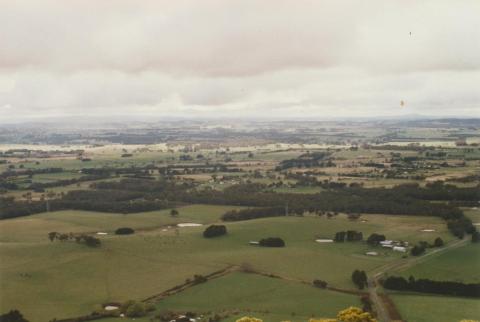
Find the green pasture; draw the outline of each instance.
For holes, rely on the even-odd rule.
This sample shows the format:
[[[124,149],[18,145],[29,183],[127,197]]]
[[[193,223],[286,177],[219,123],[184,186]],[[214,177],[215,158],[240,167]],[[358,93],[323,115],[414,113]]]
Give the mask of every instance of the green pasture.
[[[435,256],[427,261],[416,265],[400,273],[407,278],[411,275],[417,278],[427,278],[435,280],[441,280],[474,283],[480,283],[480,245],[470,243],[466,245]]]
[[[458,322],[464,319],[471,320],[480,320],[480,300],[468,298],[427,295],[423,294],[395,294],[391,296],[404,321],[415,322]]]
[[[349,276],[354,269],[372,270],[393,260],[400,259],[401,254],[378,248],[379,257],[370,257],[363,255],[372,248],[363,243],[323,244],[314,242],[315,238],[332,237],[336,231],[351,229],[362,231],[366,237],[373,232],[385,233],[389,238],[413,241],[427,239],[427,235],[418,231],[422,227],[436,227],[436,234],[449,241],[444,223],[440,219],[425,217],[370,215],[361,217],[367,222],[348,220],[343,214],[328,220],[324,217],[278,217],[231,223],[227,223],[228,235],[208,240],[202,237],[204,227],[168,228],[163,225],[185,222],[207,223],[217,221],[222,212],[234,208],[202,205],[178,208],[180,214],[178,218],[171,218],[168,210],[128,215],[73,211],[55,212],[8,220],[0,221],[0,266],[2,297],[0,311],[18,308],[28,317],[35,317],[38,322],[47,321],[54,317],[61,318],[85,314],[97,308],[105,301],[124,301],[130,299],[142,299],[179,284],[196,274],[205,274],[232,265],[248,265],[258,270],[304,281],[309,284],[315,278],[326,280],[333,286],[350,289],[354,288]],[[86,232],[107,231],[109,235],[99,237],[102,241],[102,247],[95,250],[74,242],[50,242],[46,237],[49,231],[70,232]],[[272,236],[282,237],[286,242],[286,248],[264,248],[248,245],[249,241]],[[137,229],[137,233],[129,236],[115,236],[110,233],[119,226],[130,226]]]
[[[253,316],[262,318],[264,321],[279,322],[283,320],[307,321],[312,317],[335,317],[338,311],[351,306],[360,306],[359,296],[319,289],[309,285],[251,274],[241,273],[232,273],[232,274],[201,284],[158,302],[157,307],[158,311],[169,310],[183,312],[187,311],[220,313],[224,312],[230,315],[225,321],[232,321],[241,316]]]

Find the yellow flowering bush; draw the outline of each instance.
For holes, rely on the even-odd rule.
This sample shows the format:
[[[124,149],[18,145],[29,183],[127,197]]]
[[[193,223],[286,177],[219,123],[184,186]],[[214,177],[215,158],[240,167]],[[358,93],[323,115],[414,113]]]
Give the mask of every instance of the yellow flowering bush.
[[[369,312],[365,312],[361,309],[356,307],[350,307],[346,309],[339,312],[336,319],[310,319],[309,322],[377,322]],[[263,322],[263,320],[252,317],[243,317],[235,322]],[[480,321],[466,320],[465,320],[459,322],[478,322]],[[284,322],[291,322],[289,321],[281,321]]]
[[[252,317],[251,317],[246,316],[241,318],[237,320],[235,321],[237,322],[264,322],[260,319],[259,319]]]
[[[356,307],[351,307],[346,309],[339,312],[337,316],[337,318],[338,322],[377,322],[369,312],[365,312],[361,309]]]

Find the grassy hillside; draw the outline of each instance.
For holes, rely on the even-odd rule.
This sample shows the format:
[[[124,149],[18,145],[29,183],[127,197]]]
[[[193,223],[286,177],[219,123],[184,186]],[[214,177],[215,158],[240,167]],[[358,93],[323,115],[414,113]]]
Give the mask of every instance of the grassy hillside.
[[[342,215],[330,219],[315,217],[285,217],[261,219],[227,224],[228,235],[213,239],[202,238],[203,227],[169,229],[162,225],[178,222],[215,222],[221,213],[233,207],[194,206],[179,208],[180,218],[170,218],[169,210],[128,215],[72,211],[48,213],[0,222],[0,266],[2,297],[0,311],[18,308],[27,316],[41,322],[55,317],[60,318],[85,314],[96,308],[105,301],[122,301],[130,299],[142,299],[184,282],[195,274],[206,274],[230,265],[242,265],[246,263],[259,270],[278,274],[290,278],[301,279],[309,283],[316,278],[322,279],[337,287],[354,289],[350,276],[354,269],[370,270],[401,257],[399,253],[381,249],[379,257],[370,257],[363,255],[371,248],[363,243],[321,244],[314,242],[315,237],[331,237],[339,230],[356,229],[364,232],[365,236],[373,232],[385,233],[389,238],[402,239],[410,241],[423,240],[439,235],[446,240],[450,238],[441,219],[423,217],[370,215],[363,217],[366,222],[352,222]],[[134,235],[128,236],[102,235],[102,248],[94,249],[72,242],[51,242],[46,238],[49,231],[70,232],[82,232],[111,231],[121,226],[130,226],[141,229]],[[249,241],[271,236],[282,237],[288,246],[280,249],[262,248],[248,245]],[[437,230],[434,234],[418,232],[423,227],[433,227]]]

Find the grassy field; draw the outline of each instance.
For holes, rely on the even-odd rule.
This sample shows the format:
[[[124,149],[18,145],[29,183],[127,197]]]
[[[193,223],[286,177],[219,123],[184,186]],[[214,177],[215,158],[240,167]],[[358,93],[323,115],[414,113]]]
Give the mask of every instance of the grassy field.
[[[479,245],[469,243],[468,245],[441,254],[427,261],[414,266],[401,273],[402,276],[408,277],[411,275],[417,278],[429,278],[435,280],[444,280],[474,283],[480,283],[480,249]]]
[[[314,288],[314,287],[296,282],[277,279],[251,274],[236,272],[220,278],[212,280],[206,283],[197,285],[182,292],[157,302],[156,306],[157,310],[148,317],[135,321],[150,321],[151,317],[161,312],[170,311],[181,313],[190,312],[196,312],[206,317],[212,316],[216,314],[225,317],[224,321],[235,321],[242,316],[253,316],[261,319],[266,322],[295,321],[305,322],[312,318],[335,317],[338,311],[350,306],[361,306],[358,296]],[[121,317],[102,320],[106,322],[122,321]]]
[[[234,321],[236,316],[243,315],[261,317],[266,321],[276,322],[286,320],[306,321],[311,317],[334,317],[338,311],[347,307],[361,305],[358,296],[318,289],[308,285],[250,274],[240,273],[234,273],[199,285],[157,303],[158,310],[208,312],[239,311],[225,321]]]
[[[405,321],[414,322],[458,322],[463,319],[472,319],[476,320],[480,319],[480,299],[458,298],[440,296],[414,295],[396,294],[391,296]]]
[[[401,254],[381,249],[379,257],[368,257],[363,254],[371,248],[363,243],[321,244],[313,242],[316,237],[332,237],[336,231],[351,229],[361,230],[366,237],[373,232],[380,232],[393,239],[403,239],[412,242],[442,236],[447,242],[450,238],[444,223],[439,218],[403,216],[363,215],[363,221],[352,222],[342,215],[329,219],[317,217],[288,217],[270,218],[227,224],[229,235],[215,239],[206,239],[201,236],[204,227],[169,229],[163,225],[185,222],[207,223],[217,221],[221,214],[232,207],[196,205],[180,208],[180,218],[170,218],[168,210],[127,215],[72,211],[47,213],[0,222],[0,266],[2,297],[0,312],[16,307],[28,317],[36,317],[35,321],[47,321],[54,317],[60,318],[85,314],[96,308],[105,301],[119,301],[144,298],[181,283],[195,274],[205,274],[232,265],[248,264],[257,269],[311,282],[315,278],[324,279],[334,286],[351,289],[355,288],[349,278],[354,269],[371,270],[392,260],[399,259]],[[141,230],[130,236],[101,235],[102,247],[95,250],[73,242],[49,242],[46,234],[51,231],[68,232],[81,232],[112,231],[121,226],[130,226]],[[283,237],[288,247],[278,249],[249,246],[247,242],[270,236]],[[436,229],[435,234],[418,232],[423,227]]]

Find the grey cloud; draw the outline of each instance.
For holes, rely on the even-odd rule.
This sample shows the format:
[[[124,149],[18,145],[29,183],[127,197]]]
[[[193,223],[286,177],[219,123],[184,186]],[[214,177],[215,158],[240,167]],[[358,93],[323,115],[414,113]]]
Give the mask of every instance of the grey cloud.
[[[323,68],[328,66],[349,65],[367,69],[396,70],[479,68],[480,64],[480,44],[471,39],[480,39],[479,1],[451,1],[434,0],[418,2],[408,1],[345,1],[222,1],[145,1],[140,4],[136,1],[52,1],[1,0],[0,20],[4,27],[0,31],[0,67],[9,68],[32,67],[72,72],[87,69],[111,69],[129,72],[151,70],[178,75],[217,76],[249,76],[278,70],[296,68]]]
[[[467,115],[480,114],[480,41],[479,4],[478,0],[374,1],[335,0],[303,1],[284,0],[268,1],[238,0],[227,1],[213,0],[147,1],[119,0],[86,1],[38,0],[0,0],[0,120],[19,119],[26,115],[44,117],[81,114],[96,115],[111,115],[118,113],[141,115],[273,115],[277,116],[390,115],[406,113],[431,113]],[[408,103],[405,109],[398,109],[400,99]]]

